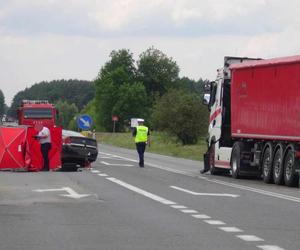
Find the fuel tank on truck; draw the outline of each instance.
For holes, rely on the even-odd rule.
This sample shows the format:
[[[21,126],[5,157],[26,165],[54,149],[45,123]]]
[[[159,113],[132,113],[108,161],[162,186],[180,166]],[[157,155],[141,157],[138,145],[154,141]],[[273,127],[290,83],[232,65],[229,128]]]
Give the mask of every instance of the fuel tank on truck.
[[[234,64],[230,66],[231,72],[231,129],[232,137],[241,138],[272,139],[277,140],[300,141],[300,56],[288,57],[257,61],[240,64]]]

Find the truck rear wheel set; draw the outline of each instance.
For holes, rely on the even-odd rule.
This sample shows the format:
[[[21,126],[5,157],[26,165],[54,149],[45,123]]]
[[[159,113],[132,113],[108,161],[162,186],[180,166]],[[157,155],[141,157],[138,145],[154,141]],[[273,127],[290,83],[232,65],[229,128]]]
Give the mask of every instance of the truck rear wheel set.
[[[291,187],[295,187],[299,185],[299,175],[296,171],[299,167],[299,160],[296,156],[295,152],[296,152],[295,148],[293,144],[285,145],[283,143],[279,143],[274,147],[273,143],[269,142],[264,144],[261,157],[258,168],[260,172],[265,183],[274,183],[278,185],[285,185]],[[246,176],[249,171],[243,171],[243,169],[256,165],[253,163],[249,163],[245,159],[245,155],[250,154],[254,151],[247,147],[247,143],[239,141],[234,143],[231,156],[231,167],[232,177],[237,179],[243,176],[243,172]]]

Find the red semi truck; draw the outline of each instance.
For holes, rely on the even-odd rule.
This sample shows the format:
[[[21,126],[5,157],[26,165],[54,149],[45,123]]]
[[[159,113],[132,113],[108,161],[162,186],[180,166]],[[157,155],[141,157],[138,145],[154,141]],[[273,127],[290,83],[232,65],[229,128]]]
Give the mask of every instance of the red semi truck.
[[[209,128],[208,151],[204,156],[205,166],[213,174],[231,171],[233,177],[237,178],[249,174],[261,176],[266,183],[284,184],[288,186],[297,186],[299,181],[300,161],[300,56],[286,57],[266,60],[246,58],[225,57],[223,68],[218,70],[217,80],[210,84],[210,93],[204,94],[204,103],[208,105],[210,112]]]

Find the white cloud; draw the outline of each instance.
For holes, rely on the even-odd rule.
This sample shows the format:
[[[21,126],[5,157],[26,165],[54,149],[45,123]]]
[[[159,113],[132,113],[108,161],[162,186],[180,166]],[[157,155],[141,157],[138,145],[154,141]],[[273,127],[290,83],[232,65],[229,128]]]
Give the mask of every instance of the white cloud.
[[[6,1],[0,0],[0,86],[8,103],[17,92],[37,82],[45,80],[77,78],[91,80],[95,78],[100,68],[109,58],[109,53],[113,50],[124,48],[130,49],[137,59],[138,55],[152,45],[161,50],[169,56],[176,60],[181,70],[181,75],[196,79],[200,78],[207,78],[213,80],[217,68],[221,66],[225,55],[257,57],[266,58],[300,54],[300,16],[297,12],[300,8],[300,1],[294,0],[287,1],[281,0],[165,0],[53,0],[12,0]]]

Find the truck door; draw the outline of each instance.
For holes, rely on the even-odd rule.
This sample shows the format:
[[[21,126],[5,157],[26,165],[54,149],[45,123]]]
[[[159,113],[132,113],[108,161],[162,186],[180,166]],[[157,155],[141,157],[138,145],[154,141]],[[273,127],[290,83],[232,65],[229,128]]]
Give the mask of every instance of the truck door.
[[[221,104],[221,87],[222,83],[221,79],[216,80],[218,81],[212,83],[211,86],[211,93],[209,105],[210,109],[209,130],[210,142],[209,140],[209,144],[212,140],[216,142],[220,138],[221,132],[221,125],[222,119],[221,115],[222,111]]]

